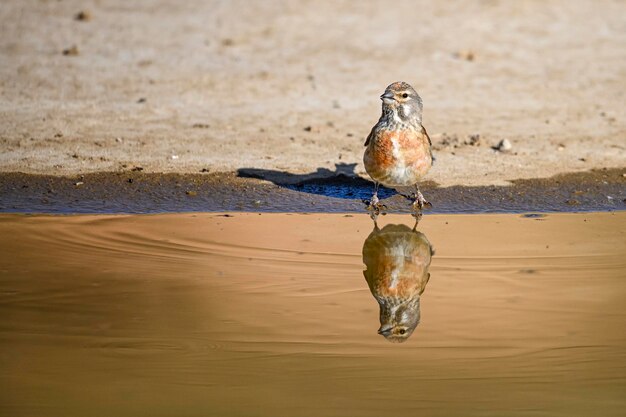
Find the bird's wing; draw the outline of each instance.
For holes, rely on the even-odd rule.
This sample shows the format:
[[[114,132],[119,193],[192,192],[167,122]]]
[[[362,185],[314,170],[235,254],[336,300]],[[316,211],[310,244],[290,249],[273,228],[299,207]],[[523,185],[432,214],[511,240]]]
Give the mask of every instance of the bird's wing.
[[[432,162],[433,161],[434,163],[435,159],[432,153],[432,142],[426,130],[422,125],[422,134],[427,138],[429,145],[429,150],[431,158]]]
[[[431,274],[429,272],[425,281],[423,284],[419,293],[419,295],[422,295],[425,290],[426,286],[428,283],[430,279]]]
[[[376,124],[371,130],[365,141],[364,146],[368,146],[370,142],[374,135],[374,130],[375,132]]]
[[[432,146],[432,142],[425,128],[422,125],[422,134],[425,135],[428,140],[429,145]]]

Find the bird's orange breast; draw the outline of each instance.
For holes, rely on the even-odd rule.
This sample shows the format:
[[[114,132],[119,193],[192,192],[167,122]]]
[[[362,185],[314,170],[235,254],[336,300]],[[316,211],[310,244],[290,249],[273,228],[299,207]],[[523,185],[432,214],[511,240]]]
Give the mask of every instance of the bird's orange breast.
[[[402,130],[381,130],[376,133],[365,151],[364,160],[366,171],[376,181],[390,185],[410,185],[415,183],[426,174],[432,163],[429,141],[426,135],[413,129],[404,129]]]

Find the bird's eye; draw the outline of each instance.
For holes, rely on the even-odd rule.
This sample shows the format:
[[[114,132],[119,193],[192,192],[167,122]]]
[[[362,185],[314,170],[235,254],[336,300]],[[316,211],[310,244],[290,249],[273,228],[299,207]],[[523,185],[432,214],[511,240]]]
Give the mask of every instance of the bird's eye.
[[[402,335],[404,335],[406,331],[403,329],[402,329],[398,332]]]
[[[402,96],[403,98],[407,98],[408,97],[408,93],[403,93]]]

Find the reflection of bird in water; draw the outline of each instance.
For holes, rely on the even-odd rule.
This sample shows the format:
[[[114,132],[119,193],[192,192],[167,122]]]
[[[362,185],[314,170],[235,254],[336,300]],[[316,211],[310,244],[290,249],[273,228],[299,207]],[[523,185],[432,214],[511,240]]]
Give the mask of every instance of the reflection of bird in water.
[[[414,331],[420,320],[420,297],[423,292],[430,277],[429,268],[433,251],[431,246],[425,235],[405,225],[387,225],[380,230],[375,223],[375,228],[365,240],[362,251],[364,263],[366,267],[364,274],[371,292],[380,306],[380,326],[378,333],[383,335],[387,340],[394,342],[405,342]]]

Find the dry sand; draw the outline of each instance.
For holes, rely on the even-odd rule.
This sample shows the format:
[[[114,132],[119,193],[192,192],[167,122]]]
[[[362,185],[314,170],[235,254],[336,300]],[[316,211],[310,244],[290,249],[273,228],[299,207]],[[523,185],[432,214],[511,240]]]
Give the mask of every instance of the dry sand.
[[[197,172],[203,168],[222,173],[248,167],[303,174],[325,167],[332,172],[338,163],[357,164],[354,172],[364,175],[361,161],[364,138],[380,114],[378,96],[391,81],[402,80],[412,83],[425,100],[424,123],[435,143],[437,163],[427,178],[443,185],[483,185],[601,167],[625,167],[626,3],[619,1],[354,2],[120,1],[66,1],[4,0],[0,6],[0,171],[62,175],[143,167],[146,172]],[[506,155],[490,148],[504,138],[511,140],[513,151]],[[465,145],[471,135],[480,135],[480,146]],[[89,19],[77,20],[75,14],[87,10]]]

